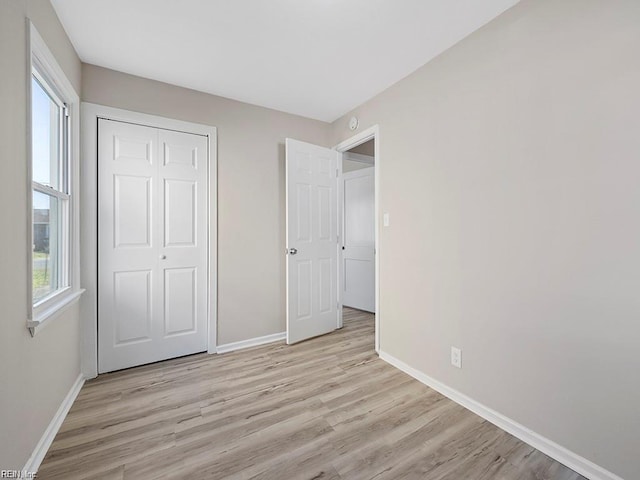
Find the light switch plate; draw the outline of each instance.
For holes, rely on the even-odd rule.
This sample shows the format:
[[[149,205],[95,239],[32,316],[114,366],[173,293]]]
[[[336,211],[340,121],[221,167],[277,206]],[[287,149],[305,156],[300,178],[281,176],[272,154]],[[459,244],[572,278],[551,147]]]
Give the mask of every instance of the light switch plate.
[[[388,227],[390,224],[390,218],[389,213],[384,213],[383,216],[383,225],[384,227]]]

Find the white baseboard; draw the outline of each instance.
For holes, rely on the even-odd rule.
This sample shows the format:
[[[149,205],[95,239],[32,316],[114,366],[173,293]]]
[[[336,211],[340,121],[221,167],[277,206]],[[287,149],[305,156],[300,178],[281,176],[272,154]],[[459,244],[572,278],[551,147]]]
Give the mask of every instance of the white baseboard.
[[[220,345],[217,346],[217,353],[220,354],[261,345],[283,340],[286,338],[286,332],[281,332],[279,333],[273,334],[241,341]]]
[[[623,480],[622,478],[558,444],[544,437],[511,419],[434,379],[387,353],[381,351],[379,355],[381,359],[409,375],[500,428],[587,478],[591,480]]]
[[[74,383],[48,426],[39,441],[30,457],[22,470],[29,472],[36,472],[40,466],[56,435],[68,413],[77,396],[85,382],[84,376],[80,374]]]

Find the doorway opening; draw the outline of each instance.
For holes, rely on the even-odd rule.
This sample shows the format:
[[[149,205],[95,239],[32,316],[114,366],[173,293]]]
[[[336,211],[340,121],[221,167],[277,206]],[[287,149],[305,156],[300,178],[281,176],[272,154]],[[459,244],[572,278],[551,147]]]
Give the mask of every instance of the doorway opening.
[[[292,344],[329,333],[343,327],[345,291],[343,265],[347,264],[347,308],[354,306],[370,319],[373,311],[375,336],[374,348],[379,353],[380,314],[379,309],[379,251],[376,247],[379,243],[379,173],[380,163],[378,129],[376,125],[343,142],[332,149],[289,138],[285,141],[286,275],[286,343]],[[349,281],[354,274],[361,274],[362,281]],[[348,199],[347,216],[344,209],[345,192]],[[346,222],[347,238],[345,243],[345,217],[349,217]],[[363,162],[368,171],[359,167]],[[348,201],[355,198],[355,204]]]
[[[379,352],[380,317],[379,310],[379,257],[378,253],[379,207],[379,163],[378,130],[377,126],[362,132],[334,147],[341,155],[339,186],[339,214],[341,218],[341,246],[339,254],[339,299],[341,307],[338,317],[338,328],[342,328],[345,321],[373,314],[375,326],[375,351]]]

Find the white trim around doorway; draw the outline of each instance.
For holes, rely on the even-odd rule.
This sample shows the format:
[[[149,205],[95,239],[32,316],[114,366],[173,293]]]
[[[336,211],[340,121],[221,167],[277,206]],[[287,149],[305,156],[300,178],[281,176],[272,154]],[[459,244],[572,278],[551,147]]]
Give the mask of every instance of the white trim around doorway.
[[[380,229],[380,170],[379,127],[378,125],[374,125],[351,137],[338,144],[333,148],[339,152],[343,153],[374,138],[374,177],[375,191],[374,195],[375,223],[375,352],[380,353],[380,329],[381,317],[379,297],[380,297],[380,274],[379,261],[381,252],[379,239]],[[342,265],[342,259],[340,258],[338,281],[340,310],[342,311],[342,287],[341,283]],[[338,324],[338,328],[342,328],[342,315],[339,315]],[[339,172],[342,176],[342,157],[340,161]]]
[[[80,210],[81,221],[80,238],[81,278],[86,291],[81,300],[81,372],[87,379],[96,377],[98,372],[97,311],[97,287],[98,197],[97,193],[98,151],[98,119],[102,118],[153,127],[208,136],[209,171],[208,216],[208,353],[216,353],[217,337],[217,131],[215,127],[182,121],[89,103],[83,102],[81,111],[82,129],[81,193]]]

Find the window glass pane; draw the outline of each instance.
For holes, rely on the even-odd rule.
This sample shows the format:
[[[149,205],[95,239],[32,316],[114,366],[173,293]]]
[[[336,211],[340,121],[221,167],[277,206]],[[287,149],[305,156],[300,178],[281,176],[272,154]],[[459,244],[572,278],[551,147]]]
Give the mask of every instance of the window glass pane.
[[[60,211],[60,201],[54,197],[35,191],[33,191],[33,253],[32,257],[33,267],[33,298],[34,304],[57,290],[60,286],[60,276],[59,271],[61,259],[61,241],[60,222],[61,218]]]
[[[60,189],[60,166],[61,162],[60,139],[61,110],[57,103],[51,98],[35,77],[32,78],[32,180],[39,183],[50,186],[56,189]]]

